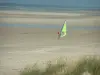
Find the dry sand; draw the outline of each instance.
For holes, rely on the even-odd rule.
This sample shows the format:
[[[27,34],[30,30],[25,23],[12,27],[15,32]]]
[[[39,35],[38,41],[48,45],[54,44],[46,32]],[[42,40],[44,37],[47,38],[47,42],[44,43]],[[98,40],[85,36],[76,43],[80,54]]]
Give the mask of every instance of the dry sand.
[[[47,60],[51,60],[54,58],[56,58],[62,56],[66,56],[73,60],[75,60],[79,58],[84,55],[100,55],[100,30],[91,31],[79,30],[72,30],[68,31],[68,35],[66,37],[62,38],[59,40],[57,40],[57,31],[59,31],[59,29],[48,29],[30,28],[26,28],[14,27],[16,28],[10,27],[0,27],[0,75],[18,75],[18,73],[19,69],[24,68],[26,65],[31,64],[32,64],[37,61],[43,62]],[[60,19],[46,18],[21,18],[1,17],[0,19],[0,23],[25,23],[30,24],[28,23],[37,24],[45,24],[49,25],[54,24],[62,25],[65,19],[69,20],[68,21],[68,25],[76,25],[74,26],[80,25],[84,25],[91,26],[100,25],[100,18],[96,16],[92,17],[81,18],[73,18],[67,19],[69,18]]]

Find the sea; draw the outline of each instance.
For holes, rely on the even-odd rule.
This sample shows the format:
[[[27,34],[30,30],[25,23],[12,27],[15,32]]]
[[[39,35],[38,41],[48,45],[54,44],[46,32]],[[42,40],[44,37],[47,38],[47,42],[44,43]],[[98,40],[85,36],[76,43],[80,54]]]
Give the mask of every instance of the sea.
[[[65,12],[70,13],[68,12],[75,13],[81,13],[79,12],[83,13],[81,12],[93,11],[92,16],[94,15],[95,16],[100,16],[100,8],[88,8],[90,7],[87,8],[83,7],[85,8],[79,7],[70,7],[55,5],[48,5],[34,4],[24,4],[10,3],[0,3],[0,10],[19,10],[24,11],[28,11],[32,12],[30,11],[41,12]],[[43,28],[61,28],[61,26],[57,25],[35,25],[27,24],[29,25],[25,24],[0,24],[0,28],[1,26],[16,27],[20,27],[18,26],[23,27],[31,27],[40,28],[38,27]],[[90,27],[84,26],[79,26],[81,27],[77,26],[79,27],[75,26],[76,27],[72,26],[73,27],[69,26],[68,28],[74,30],[78,30],[76,29],[81,30],[100,30],[100,26],[90,26],[92,27],[88,26]],[[87,14],[90,15],[91,15],[91,13]]]
[[[94,11],[92,10],[99,11],[100,9],[100,8],[95,7],[97,8],[93,7],[77,7],[77,6],[75,7],[71,6],[73,7],[69,6],[71,7],[66,6],[54,5],[48,5],[34,4],[24,4],[10,3],[0,3],[0,10],[21,10],[34,11],[42,11],[40,12],[45,11],[50,12],[50,11],[54,12],[52,11],[63,11],[61,12],[71,11],[75,12],[84,11],[82,10],[87,11],[91,10]]]

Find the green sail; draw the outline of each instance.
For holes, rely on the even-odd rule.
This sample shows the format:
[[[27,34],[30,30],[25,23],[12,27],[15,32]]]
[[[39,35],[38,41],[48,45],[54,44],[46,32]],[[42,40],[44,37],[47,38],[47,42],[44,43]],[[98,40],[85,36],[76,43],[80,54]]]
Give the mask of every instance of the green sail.
[[[66,24],[66,20],[61,30],[61,37],[64,37],[66,35],[67,29]]]

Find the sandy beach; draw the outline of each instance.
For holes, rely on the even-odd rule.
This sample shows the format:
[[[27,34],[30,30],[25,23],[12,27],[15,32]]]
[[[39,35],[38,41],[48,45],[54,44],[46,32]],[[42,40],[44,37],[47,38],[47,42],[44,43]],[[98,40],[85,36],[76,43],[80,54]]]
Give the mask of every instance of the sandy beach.
[[[61,56],[66,56],[72,60],[76,60],[82,56],[85,55],[100,55],[100,30],[71,30],[69,29],[67,36],[58,40],[57,37],[57,32],[61,29],[57,28],[52,29],[38,28],[34,28],[16,27],[6,27],[0,26],[0,75],[19,75],[18,72],[21,68],[23,68],[27,65],[33,64],[34,63],[38,61],[39,62],[43,62],[54,59]],[[10,14],[7,10],[5,13],[0,11],[0,25],[3,24],[35,24],[53,25],[57,25],[61,26],[64,22],[66,19],[67,21],[68,26],[100,26],[100,16],[86,16],[85,14],[81,13],[76,15],[75,13],[71,15],[70,13],[50,13],[45,12],[41,14],[40,12],[38,13],[35,12],[31,13],[14,12],[10,11],[11,12]],[[27,14],[29,15],[24,15]],[[27,16],[30,15],[32,16]],[[19,14],[20,13],[22,14]]]

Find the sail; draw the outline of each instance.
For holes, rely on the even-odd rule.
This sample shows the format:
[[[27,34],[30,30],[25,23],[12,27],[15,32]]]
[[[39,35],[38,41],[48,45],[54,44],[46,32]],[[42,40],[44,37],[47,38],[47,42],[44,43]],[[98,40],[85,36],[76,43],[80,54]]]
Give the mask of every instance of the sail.
[[[66,28],[66,20],[64,24],[65,25],[63,25],[61,30],[60,37],[62,37],[66,36],[67,29]]]

